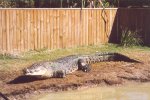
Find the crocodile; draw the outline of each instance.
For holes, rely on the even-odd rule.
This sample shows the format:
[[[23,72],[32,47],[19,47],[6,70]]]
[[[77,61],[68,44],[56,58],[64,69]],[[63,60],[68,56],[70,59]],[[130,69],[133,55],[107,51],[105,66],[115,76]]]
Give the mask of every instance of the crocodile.
[[[27,76],[33,76],[39,78],[50,78],[54,77],[57,78],[61,78],[66,77],[66,75],[74,72],[78,70],[80,70],[84,72],[89,72],[91,69],[91,64],[94,63],[105,61],[118,61],[135,62],[140,62],[138,61],[137,61],[119,53],[94,53],[96,54],[82,55],[72,55],[65,57],[60,58],[52,61],[48,61],[35,63],[24,70],[24,74]]]

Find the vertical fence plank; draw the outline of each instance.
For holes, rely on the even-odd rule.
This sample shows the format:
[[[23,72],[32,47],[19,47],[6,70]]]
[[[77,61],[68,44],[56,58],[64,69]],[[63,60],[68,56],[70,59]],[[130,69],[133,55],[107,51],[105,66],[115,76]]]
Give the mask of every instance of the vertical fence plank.
[[[71,10],[67,10],[68,14],[68,47],[71,47],[72,42],[71,37],[71,24],[72,22],[71,15],[72,17]]]
[[[92,28],[91,30],[92,25],[92,21],[91,10],[88,10],[88,42],[89,44],[87,45],[92,45]]]
[[[59,33],[59,29],[60,31],[59,27],[60,15],[58,8],[56,11],[56,46],[57,44],[56,48],[60,48]]]
[[[83,32],[82,30],[83,34],[82,32],[83,36],[83,45],[86,45],[86,10],[83,10],[83,17],[82,15],[83,19]]]
[[[67,26],[68,22],[68,18],[69,14],[68,16],[68,10],[65,10],[65,15],[64,19],[65,21],[64,30],[65,28],[64,33],[65,37],[64,38],[64,47],[66,48],[68,44],[68,24]]]
[[[27,46],[28,44],[28,49],[26,50],[30,50],[30,12],[31,11],[27,10],[27,26],[28,24],[27,31],[27,44],[28,42]]]
[[[5,43],[4,39],[5,41],[4,35],[6,34],[5,29],[5,11],[3,10],[1,11],[2,17],[2,23],[1,21],[2,25],[2,49],[4,53],[5,51]]]
[[[33,35],[32,37],[33,30],[31,29],[33,29],[32,24],[32,18],[33,14],[32,16],[32,10],[29,10],[29,19],[30,17],[29,24],[30,24],[29,27],[30,25],[29,30],[29,34],[28,39],[29,37],[29,43],[30,49],[31,51],[33,47],[32,46],[33,42],[32,44],[32,39]]]
[[[40,16],[40,11],[39,10],[35,10],[37,11],[37,21],[38,19],[37,24],[37,49],[39,50],[41,47],[41,41],[40,36],[41,38],[40,33],[40,25],[41,21]]]
[[[2,11],[0,9],[0,23],[1,21],[0,26],[0,52],[4,51],[2,49],[2,41],[3,43],[2,38]]]
[[[52,40],[54,39],[53,36],[53,10],[50,10],[50,36],[51,44],[51,48],[52,50],[54,46],[53,45],[54,41]]]
[[[80,28],[81,24],[80,26],[81,22],[80,24],[81,19],[80,18],[80,14],[81,14],[79,10],[77,10],[77,36],[78,42],[77,46],[80,46],[81,40]]]
[[[71,33],[70,32],[71,36],[70,34],[71,41],[71,47],[75,46],[74,45],[74,34],[73,29],[74,31],[74,10],[72,10],[70,11],[71,17],[70,15],[71,19],[71,25],[70,27]]]
[[[36,19],[37,19],[36,10],[33,10],[33,47],[34,49],[32,50],[36,50],[36,41],[37,33],[36,35],[37,31],[37,29],[36,25],[37,27],[36,22],[37,24]]]
[[[24,50],[24,34],[25,34],[24,30],[23,19],[24,21],[23,16],[24,11],[22,10],[20,10],[20,30],[21,34],[20,35],[20,41],[21,49],[22,53]]]
[[[9,30],[10,36],[10,52],[13,52],[13,37],[14,33],[13,28],[14,30],[13,26],[14,28],[13,23],[13,15],[12,17],[13,13],[13,10],[9,10],[10,16],[9,15],[10,20],[9,24],[10,26]],[[11,23],[13,24],[10,24]]]
[[[63,29],[62,25],[63,21],[63,13],[61,9],[59,12],[59,18],[60,16],[59,21],[59,47],[62,48],[63,48],[63,35],[62,32],[63,34]]]
[[[65,28],[66,24],[66,12],[67,11],[63,10],[63,19],[62,23],[63,21],[62,25],[63,27],[62,34],[63,38],[62,36],[63,45],[63,48],[65,48],[65,44],[66,36],[66,26]]]
[[[49,17],[49,10],[46,10],[46,14],[47,16],[46,17],[47,21],[46,22],[47,34],[47,48],[50,49],[50,27],[48,26],[50,26],[49,22],[50,24]]]
[[[27,17],[28,19],[27,11],[25,10],[23,10],[23,24],[24,28],[23,26],[24,30],[23,32],[24,40],[24,51],[28,51],[28,36],[27,38],[28,33],[27,28],[28,30],[27,21],[28,23]]]
[[[17,44],[16,40],[17,34],[16,36],[17,30],[17,25],[16,27],[17,19],[16,20],[17,16],[16,10],[13,10],[13,16],[12,14],[13,18],[13,24],[14,28],[13,26],[14,33],[13,40],[13,51],[16,51],[17,49]]]
[[[40,18],[41,18],[40,27],[40,36],[41,42],[40,40],[41,45],[40,49],[43,49],[44,47],[43,40],[44,34],[43,29],[44,31],[44,17],[43,19],[44,15],[43,10],[40,10],[40,15],[41,13]]]
[[[75,46],[79,45],[78,44],[78,28],[77,15],[78,13],[76,9],[75,12],[75,27],[74,25],[75,29]]]
[[[86,37],[85,35],[86,41],[86,45],[90,44],[89,43],[88,38],[89,31],[88,33],[88,22],[89,24],[88,19],[89,16],[88,15],[88,10],[85,10],[85,27],[84,25],[85,29]]]
[[[6,10],[6,34],[7,32],[6,37],[6,41],[7,49],[6,49],[9,53],[10,51],[10,38],[9,27],[10,29],[9,25],[10,17],[9,19],[10,13],[9,15],[9,10]]]
[[[57,14],[56,16],[56,10],[53,10],[53,17],[54,15],[53,20],[53,39],[54,43],[53,48],[56,49],[56,44],[57,46],[56,41],[57,41],[56,38],[57,40],[56,33],[56,22],[57,16],[56,18]]]
[[[46,30],[47,32],[46,21],[47,21],[46,17],[47,15],[46,14],[46,10],[43,10],[43,42],[44,48],[47,48],[47,38],[46,33],[47,35]]]
[[[97,19],[96,22],[97,26],[96,31],[97,35],[96,36],[96,43],[99,44],[100,44],[100,39],[99,41],[100,33],[100,15],[99,10],[96,10],[96,16],[97,14],[96,19]]]
[[[93,33],[93,44],[96,45],[97,43],[96,44],[96,40],[97,36],[96,38],[97,32],[96,34],[97,26],[96,22],[97,23],[96,21],[97,19],[96,18],[97,14],[96,13],[96,9],[94,9],[93,12],[93,26],[92,24],[93,28],[92,27],[93,31],[92,29]]]

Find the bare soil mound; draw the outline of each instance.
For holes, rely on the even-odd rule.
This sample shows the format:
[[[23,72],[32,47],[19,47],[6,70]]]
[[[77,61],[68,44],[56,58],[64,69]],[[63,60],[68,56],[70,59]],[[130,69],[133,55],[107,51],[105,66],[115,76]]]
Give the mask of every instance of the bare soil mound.
[[[1,92],[7,96],[12,99],[14,98],[18,100],[27,99],[29,94],[37,94],[46,91],[54,92],[59,91],[64,91],[78,89],[85,86],[89,87],[93,85],[111,85],[124,84],[130,82],[146,82],[150,81],[150,54],[148,53],[134,53],[134,55],[133,57],[136,58],[142,62],[143,63],[139,63],[119,62],[103,62],[95,64],[92,65],[92,69],[89,73],[85,73],[81,71],[76,71],[76,72],[69,75],[68,74],[66,78],[53,78],[49,79],[41,80],[31,77],[26,77],[22,76],[22,72],[20,71],[14,71],[9,73],[1,72],[0,75],[0,83],[0,87],[2,87]],[[133,54],[129,54],[130,56],[133,55]]]

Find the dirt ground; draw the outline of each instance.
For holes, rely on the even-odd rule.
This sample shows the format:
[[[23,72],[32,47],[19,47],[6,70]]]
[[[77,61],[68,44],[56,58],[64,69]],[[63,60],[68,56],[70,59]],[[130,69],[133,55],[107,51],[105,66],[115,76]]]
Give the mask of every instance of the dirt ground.
[[[51,92],[64,91],[78,89],[85,86],[89,87],[93,85],[112,85],[125,84],[131,82],[149,82],[150,80],[150,52],[144,53],[146,52],[140,52],[142,53],[136,52],[132,52],[127,54],[127,56],[128,56],[141,62],[142,63],[136,63],[122,62],[124,61],[118,62],[112,62],[114,61],[108,62],[103,62],[95,64],[92,65],[92,69],[90,73],[85,73],[81,71],[77,71],[69,75],[68,74],[66,78],[54,78],[42,80],[37,79],[30,77],[26,77],[22,76],[22,72],[21,71],[17,71],[9,73],[1,72],[0,75],[0,85],[2,91],[0,91],[12,100],[14,99],[20,100],[29,99],[29,95],[42,93],[47,91]]]

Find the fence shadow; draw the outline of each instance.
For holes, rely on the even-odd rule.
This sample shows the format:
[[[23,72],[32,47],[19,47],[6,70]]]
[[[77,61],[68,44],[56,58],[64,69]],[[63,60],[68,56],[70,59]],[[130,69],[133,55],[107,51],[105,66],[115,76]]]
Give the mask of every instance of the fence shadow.
[[[127,28],[133,31],[137,31],[136,30],[140,32],[140,35],[143,41],[145,46],[150,46],[150,39],[149,41],[150,34],[150,30],[149,25],[150,27],[150,21],[149,23],[148,18],[150,18],[150,12],[148,8],[128,8],[130,9],[126,8],[118,8],[117,13],[116,11],[116,16],[114,20],[111,32],[108,43],[118,43],[116,44],[120,43],[121,35],[122,28],[123,29]]]
[[[111,43],[115,43],[116,44],[120,43],[120,39],[119,36],[120,38],[119,33],[118,24],[119,16],[118,18],[119,14],[119,9],[117,9],[115,18],[113,23],[111,32],[109,38],[108,42]]]

